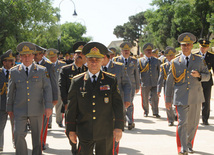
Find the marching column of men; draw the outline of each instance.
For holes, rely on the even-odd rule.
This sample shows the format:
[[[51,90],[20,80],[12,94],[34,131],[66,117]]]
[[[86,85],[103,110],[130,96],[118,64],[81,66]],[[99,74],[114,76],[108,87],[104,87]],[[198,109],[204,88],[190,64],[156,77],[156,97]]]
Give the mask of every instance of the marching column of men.
[[[83,42],[78,42],[73,45],[74,61],[72,64],[69,58],[67,66],[65,62],[58,60],[57,55],[58,51],[55,49],[45,49],[37,45],[27,42],[20,43],[17,47],[17,53],[18,51],[23,62],[13,67],[14,60],[11,49],[1,56],[1,61],[3,66],[0,70],[0,74],[1,78],[0,83],[1,96],[0,101],[0,121],[2,125],[0,128],[0,151],[3,151],[3,135],[8,113],[11,120],[12,131],[14,134],[14,141],[17,155],[23,155],[27,154],[27,145],[25,139],[27,133],[26,124],[30,120],[33,149],[32,155],[40,155],[45,148],[47,133],[47,127],[51,128],[52,119],[51,115],[53,106],[56,105],[56,122],[59,127],[63,127],[63,117],[62,112],[66,114],[65,124],[66,126],[66,134],[71,145],[71,150],[73,155],[77,154],[84,155],[93,154],[93,149],[98,154],[112,154],[117,155],[119,151],[119,144],[122,134],[123,127],[126,123],[126,117],[128,122],[128,130],[132,130],[135,126],[133,116],[133,102],[134,96],[139,90],[141,85],[142,106],[144,110],[144,116],[147,117],[149,112],[149,99],[151,102],[151,107],[154,117],[160,118],[158,107],[159,98],[162,87],[164,87],[164,94],[168,124],[170,126],[174,126],[175,115],[172,105],[175,105],[178,116],[178,122],[176,138],[179,155],[193,153],[193,142],[199,121],[201,104],[202,104],[202,120],[204,125],[209,125],[208,121],[209,117],[210,109],[211,88],[213,84],[212,79],[211,68],[214,68],[214,54],[208,51],[210,41],[201,39],[198,41],[200,46],[200,51],[195,54],[191,53],[192,47],[197,38],[192,34],[187,32],[182,34],[178,37],[178,41],[181,45],[182,53],[175,58],[175,49],[171,47],[167,47],[162,57],[165,63],[161,65],[161,61],[157,58],[158,49],[153,50],[153,45],[147,42],[142,48],[145,55],[138,60],[130,55],[132,45],[128,42],[123,42],[120,46],[122,55],[114,57],[116,54],[116,48],[107,49],[102,43],[94,42],[89,43]],[[44,53],[46,50],[47,56],[51,62],[45,60]],[[79,139],[78,150],[77,147],[77,136]],[[8,82],[8,94],[7,91],[7,80]]]

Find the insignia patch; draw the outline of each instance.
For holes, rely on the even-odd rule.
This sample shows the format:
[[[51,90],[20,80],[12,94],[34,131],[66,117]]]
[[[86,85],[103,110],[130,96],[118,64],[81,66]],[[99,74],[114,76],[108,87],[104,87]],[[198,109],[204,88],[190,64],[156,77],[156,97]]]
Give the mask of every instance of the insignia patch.
[[[83,98],[84,96],[87,92],[81,92],[82,96]]]
[[[49,78],[49,75],[47,71],[44,73],[46,73],[46,77]]]
[[[100,86],[100,89],[101,91],[106,90],[110,90],[110,86],[108,85],[102,85],[104,86]]]
[[[106,104],[109,103],[109,97],[105,97],[104,100],[104,101]]]

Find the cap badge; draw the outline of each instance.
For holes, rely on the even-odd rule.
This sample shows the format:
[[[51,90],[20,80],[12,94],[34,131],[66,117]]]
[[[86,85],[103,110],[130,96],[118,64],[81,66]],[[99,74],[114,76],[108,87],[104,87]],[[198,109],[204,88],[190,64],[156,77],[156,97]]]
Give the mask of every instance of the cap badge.
[[[100,52],[98,48],[95,47],[91,49],[90,52],[92,54],[100,54]]]
[[[81,50],[81,52],[84,46],[82,45],[80,46],[79,46],[77,50]]]
[[[189,36],[187,35],[186,35],[183,40],[184,42],[188,42],[191,41]]]

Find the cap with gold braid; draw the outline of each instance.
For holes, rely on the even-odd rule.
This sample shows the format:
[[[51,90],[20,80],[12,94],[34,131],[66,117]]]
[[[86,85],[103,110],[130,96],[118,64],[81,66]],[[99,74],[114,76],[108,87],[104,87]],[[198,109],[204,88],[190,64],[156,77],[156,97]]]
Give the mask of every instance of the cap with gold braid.
[[[124,50],[131,50],[132,46],[132,44],[128,42],[123,42],[120,46],[121,49]]]
[[[191,34],[193,33],[186,32],[184,33],[182,33],[182,34],[178,36],[178,42],[181,44],[189,44],[187,43],[192,44],[195,42],[196,42],[196,38],[195,35]]]
[[[59,51],[55,49],[51,48],[47,50],[47,56],[50,57],[54,57],[58,55],[56,54],[60,52]]]
[[[176,50],[172,47],[170,47],[168,46],[165,51],[165,53],[164,51],[165,56],[174,55],[176,54]]]
[[[153,44],[149,43],[145,43],[147,44],[144,44],[143,48],[143,52],[144,51],[148,49],[151,49],[152,51],[153,47]]]
[[[83,48],[82,52],[85,56],[89,58],[89,57],[100,58],[104,58],[104,54],[105,56],[108,52],[108,50],[106,46],[98,42],[89,42],[91,43],[87,43]]]
[[[152,50],[152,53],[157,54],[159,53],[159,49],[156,49]]]
[[[35,52],[36,50],[36,48],[34,44],[29,42],[23,42],[19,44],[18,44],[16,49],[17,51],[18,52],[20,53],[18,54],[30,54]]]
[[[14,60],[15,58],[14,56],[13,58],[12,51],[10,48],[9,50],[4,53],[1,57],[1,62],[5,60]]]
[[[82,52],[82,50],[84,46],[86,43],[87,42],[76,42],[73,46],[73,53]]]
[[[36,52],[35,50],[34,54],[40,53],[44,53],[47,49],[44,48],[35,44],[34,44],[36,48]]]
[[[114,53],[111,54],[116,54],[116,48],[112,47],[110,47],[109,50],[110,50]]]
[[[200,46],[203,47],[209,47],[210,41],[206,39],[199,39],[198,41]]]

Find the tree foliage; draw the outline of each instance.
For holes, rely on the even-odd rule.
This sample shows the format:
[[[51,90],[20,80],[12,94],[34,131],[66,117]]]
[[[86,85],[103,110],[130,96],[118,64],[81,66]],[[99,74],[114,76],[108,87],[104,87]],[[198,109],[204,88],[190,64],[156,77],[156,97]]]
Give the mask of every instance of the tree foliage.
[[[178,47],[177,38],[181,33],[186,32],[190,32],[194,34],[198,38],[209,38],[214,31],[214,7],[213,0],[153,0],[151,4],[157,9],[149,9],[129,18],[129,22],[123,24],[123,26],[119,25],[114,30],[114,34],[118,37],[131,41],[135,40],[139,40],[141,45],[147,42],[151,42],[158,48],[163,49],[167,46]],[[137,27],[136,29],[135,25],[140,25],[143,27]],[[138,20],[131,20],[130,18]],[[140,17],[139,14],[143,14]],[[139,23],[140,20],[143,23]]]

